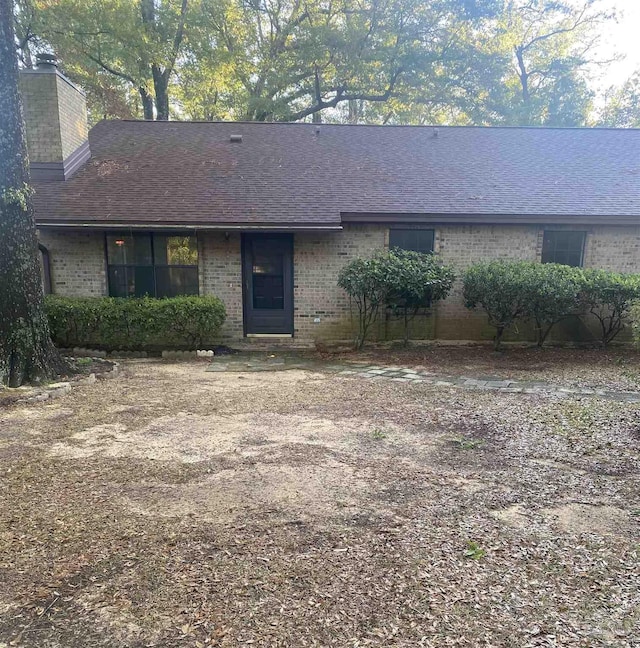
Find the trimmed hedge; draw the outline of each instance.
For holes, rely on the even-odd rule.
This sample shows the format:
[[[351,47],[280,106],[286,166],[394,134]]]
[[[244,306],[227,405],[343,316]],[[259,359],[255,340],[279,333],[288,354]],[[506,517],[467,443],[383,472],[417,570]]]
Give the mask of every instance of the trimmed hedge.
[[[475,264],[467,269],[463,276],[463,293],[466,306],[471,309],[480,307],[486,312],[489,322],[496,330],[495,341],[496,349],[500,348],[503,334],[519,322],[530,321],[534,323],[539,347],[543,344],[553,326],[565,318],[572,316],[580,316],[588,327],[595,320],[599,323],[598,338],[603,347],[615,339],[628,323],[631,307],[634,301],[640,299],[640,275],[618,273],[596,269],[584,269],[554,264],[543,264],[527,261],[497,260]]]
[[[78,346],[110,350],[156,349],[169,347],[193,350],[215,342],[226,316],[224,305],[217,297],[188,296],[160,299],[147,297],[139,298],[78,298],[54,296],[47,296],[44,301],[54,344],[66,348]]]

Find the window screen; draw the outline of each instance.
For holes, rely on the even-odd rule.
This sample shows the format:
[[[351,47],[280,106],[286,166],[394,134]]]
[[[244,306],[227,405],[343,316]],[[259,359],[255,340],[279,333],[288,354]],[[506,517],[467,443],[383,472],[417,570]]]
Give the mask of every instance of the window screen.
[[[401,249],[423,253],[432,253],[434,246],[434,230],[426,229],[391,229],[389,232],[389,247],[392,248],[396,247]]]
[[[182,295],[197,295],[199,291],[198,282],[198,269],[197,242],[195,236],[181,236],[135,233],[136,234],[107,235],[106,241],[108,265],[109,295],[117,297],[138,297],[146,295],[157,297],[170,297]]]
[[[573,231],[556,231],[548,230],[544,232],[542,258],[542,263],[555,263],[577,267],[581,266],[583,261],[583,255],[586,233]]]

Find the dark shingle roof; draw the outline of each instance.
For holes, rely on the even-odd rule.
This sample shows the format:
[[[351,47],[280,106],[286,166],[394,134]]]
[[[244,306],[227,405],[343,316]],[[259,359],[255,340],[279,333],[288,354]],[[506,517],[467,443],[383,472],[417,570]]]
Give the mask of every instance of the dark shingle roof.
[[[502,215],[580,218],[584,217],[615,216],[640,223],[640,130],[447,127],[397,127],[321,125],[318,134],[314,124],[208,123],[102,121],[90,131],[91,160],[68,181],[36,184],[36,211],[38,223],[168,223],[199,226],[222,224],[339,226],[342,214],[357,218],[359,214],[471,215],[471,220]],[[229,141],[235,134],[243,135],[241,144]]]

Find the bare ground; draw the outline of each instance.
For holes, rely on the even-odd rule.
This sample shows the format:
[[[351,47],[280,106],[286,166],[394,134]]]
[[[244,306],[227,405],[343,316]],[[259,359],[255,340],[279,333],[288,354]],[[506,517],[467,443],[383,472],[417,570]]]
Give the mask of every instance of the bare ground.
[[[638,404],[554,396],[469,392],[431,386],[345,378],[321,372],[204,373],[204,364],[131,361],[116,380],[77,387],[67,396],[52,402],[6,407],[0,415],[0,645],[51,647],[246,646],[507,646],[636,647],[640,645],[640,454],[640,408]],[[496,375],[509,371],[533,379],[631,389],[638,362],[627,355],[570,352],[537,356],[543,367],[512,351],[510,364],[488,351],[433,351],[376,353],[376,361]]]

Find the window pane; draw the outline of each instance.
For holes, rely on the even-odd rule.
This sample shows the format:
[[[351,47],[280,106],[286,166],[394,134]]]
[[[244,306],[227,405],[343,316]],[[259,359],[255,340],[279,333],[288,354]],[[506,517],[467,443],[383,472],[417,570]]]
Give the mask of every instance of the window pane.
[[[542,263],[556,263],[573,266],[582,266],[582,261],[586,232],[560,231],[545,231],[543,240]]]
[[[151,297],[155,296],[155,287],[154,270],[153,266],[134,266],[135,286],[135,291],[134,293],[136,297],[141,297],[146,295]]]
[[[176,236],[154,235],[154,245],[155,261],[156,265],[192,265],[196,266],[198,262],[197,241],[196,236]]]
[[[253,308],[258,309],[273,309],[282,310],[284,307],[284,281],[282,275],[253,274]]]
[[[129,297],[134,295],[135,288],[134,275],[127,266],[109,266],[109,294],[113,297]]]
[[[426,253],[432,253],[434,242],[434,230],[428,229],[391,229],[389,232],[389,247],[392,248],[396,247],[405,250]]]
[[[253,262],[253,273],[261,275],[277,275],[281,276],[283,273],[283,255],[278,253],[264,254],[254,253]]]
[[[145,234],[141,235],[137,234],[135,235],[107,235],[107,242],[108,263],[111,265],[152,265],[151,239],[150,235]]]
[[[184,267],[156,266],[156,297],[173,297],[183,295],[199,295],[198,282],[198,271],[197,267]]]
[[[108,267],[109,281],[109,292],[110,296],[119,297],[139,297],[147,295],[154,296],[155,292],[154,270],[153,266],[124,266],[112,265]]]

